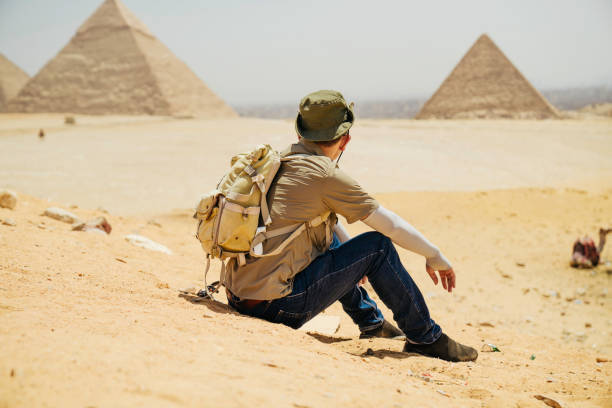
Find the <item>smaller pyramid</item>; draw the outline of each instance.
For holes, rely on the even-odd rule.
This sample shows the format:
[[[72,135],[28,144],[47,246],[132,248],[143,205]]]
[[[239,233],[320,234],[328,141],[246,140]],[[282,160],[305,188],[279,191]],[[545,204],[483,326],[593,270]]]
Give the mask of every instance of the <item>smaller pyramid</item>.
[[[414,118],[419,119],[503,118],[532,119],[559,118],[559,113],[529,82],[486,34],[482,34],[476,41],[430,99],[424,105]]]
[[[40,70],[10,102],[6,108],[9,112],[107,114],[118,114],[217,117],[237,117],[232,108],[210,90],[197,76],[148,30],[146,26],[135,17],[120,0],[105,0],[100,6],[80,27],[64,48]]]
[[[0,53],[0,111],[2,111],[10,99],[16,96],[30,78],[30,76],[4,56],[4,55]]]

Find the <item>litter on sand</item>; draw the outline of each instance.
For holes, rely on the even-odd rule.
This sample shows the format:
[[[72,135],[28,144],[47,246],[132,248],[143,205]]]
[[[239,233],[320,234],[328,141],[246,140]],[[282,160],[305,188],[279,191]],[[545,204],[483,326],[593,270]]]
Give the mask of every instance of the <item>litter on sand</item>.
[[[488,343],[487,343],[483,345],[481,349],[482,352],[501,352],[501,351],[496,345]]]

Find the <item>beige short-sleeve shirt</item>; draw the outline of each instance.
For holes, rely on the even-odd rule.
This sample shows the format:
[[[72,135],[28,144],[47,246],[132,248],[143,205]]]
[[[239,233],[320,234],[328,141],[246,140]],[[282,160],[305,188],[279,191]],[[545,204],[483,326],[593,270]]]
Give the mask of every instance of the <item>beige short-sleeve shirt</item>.
[[[316,144],[302,139],[282,153],[284,157],[298,153],[302,157],[283,163],[267,196],[272,222],[267,230],[272,230],[290,225],[307,222],[331,210],[331,221],[336,223],[336,213],[344,216],[349,223],[364,219],[377,209],[379,205],[376,200],[364,191],[357,182],[336,166],[335,162],[325,156]],[[231,292],[240,298],[267,300],[283,297],[291,293],[293,277],[304,269],[318,256],[327,250],[324,225],[308,229],[294,240],[277,256],[258,258],[247,257],[247,265],[239,266],[235,261],[230,261],[223,282]],[[270,252],[288,237],[280,236],[264,242],[264,253]]]

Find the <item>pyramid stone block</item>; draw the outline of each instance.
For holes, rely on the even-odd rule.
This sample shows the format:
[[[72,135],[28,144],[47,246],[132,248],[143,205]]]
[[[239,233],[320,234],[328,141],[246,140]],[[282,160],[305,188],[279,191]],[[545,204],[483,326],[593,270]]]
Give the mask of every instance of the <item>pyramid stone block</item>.
[[[10,99],[16,96],[30,78],[29,75],[22,70],[3,55],[0,53],[0,111],[2,111]]]
[[[482,34],[434,94],[424,105],[416,116],[417,119],[499,118],[543,119],[559,117],[559,113],[529,82],[486,34]]]
[[[31,79],[18,95],[8,106],[7,110],[14,112],[66,112],[88,114],[137,114],[218,117],[236,117],[236,113],[207,87],[196,75],[165,46],[118,0],[106,0],[81,26],[68,44]]]

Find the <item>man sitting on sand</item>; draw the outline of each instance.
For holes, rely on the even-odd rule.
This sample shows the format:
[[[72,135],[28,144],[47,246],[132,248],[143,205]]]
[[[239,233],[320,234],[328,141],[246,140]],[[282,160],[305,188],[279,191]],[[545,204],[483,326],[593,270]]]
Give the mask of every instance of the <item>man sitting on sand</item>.
[[[394,337],[405,335],[404,351],[451,361],[474,361],[478,354],[475,349],[461,344],[448,337],[432,319],[420,290],[402,264],[393,243],[426,257],[425,269],[436,285],[440,279],[445,290],[452,292],[456,282],[455,274],[449,262],[439,250],[405,220],[382,206],[336,165],[351,139],[350,129],[354,121],[352,105],[348,106],[342,95],[335,91],[324,90],[309,94],[301,100],[295,126],[299,140],[281,155],[300,155],[300,157],[283,163],[267,196],[272,220],[269,230],[306,222],[329,211],[334,234],[323,224],[309,228],[285,247],[279,255],[261,258],[247,257],[246,265],[238,266],[236,262],[230,262],[224,278],[229,304],[241,313],[298,328],[336,301],[340,301],[345,311],[359,327],[363,337]],[[392,312],[401,331],[387,321],[360,282],[369,281],[380,298]],[[351,239],[337,219],[336,214],[344,216],[350,224],[360,220],[375,230]],[[286,237],[280,236],[264,241],[264,254],[276,248]]]
[[[599,233],[599,243],[596,248],[594,241],[591,237],[587,236],[577,239],[574,243],[572,251],[572,257],[570,263],[571,266],[577,268],[592,268],[598,265],[606,240],[606,235],[612,231],[612,229],[606,229],[600,228]]]

